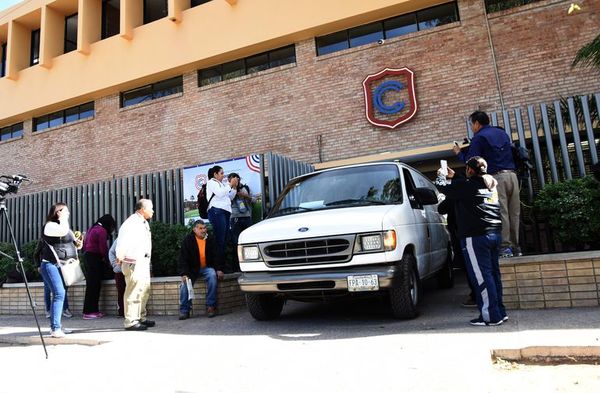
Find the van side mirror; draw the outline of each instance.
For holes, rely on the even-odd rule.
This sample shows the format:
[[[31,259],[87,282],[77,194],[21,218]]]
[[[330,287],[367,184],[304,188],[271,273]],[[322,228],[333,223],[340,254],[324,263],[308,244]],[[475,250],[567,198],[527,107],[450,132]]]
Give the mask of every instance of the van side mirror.
[[[423,205],[433,205],[438,203],[438,199],[436,193],[431,189],[427,187],[418,187],[420,188],[415,188],[415,195],[420,203]]]

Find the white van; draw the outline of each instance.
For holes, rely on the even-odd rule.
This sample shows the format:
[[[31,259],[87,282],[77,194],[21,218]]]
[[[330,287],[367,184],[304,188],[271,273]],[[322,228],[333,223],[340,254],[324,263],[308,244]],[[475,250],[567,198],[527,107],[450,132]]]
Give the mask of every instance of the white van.
[[[267,320],[279,317],[286,299],[309,301],[335,296],[382,293],[389,294],[392,313],[396,318],[412,318],[416,316],[420,293],[420,281],[437,274],[440,286],[449,288],[453,282],[451,264],[452,254],[449,235],[441,215],[437,212],[438,194],[434,185],[418,171],[405,164],[394,162],[383,162],[349,166],[314,172],[292,179],[280,195],[266,219],[242,232],[239,238],[238,253],[242,274],[239,279],[240,288],[246,295],[249,311],[256,320]]]

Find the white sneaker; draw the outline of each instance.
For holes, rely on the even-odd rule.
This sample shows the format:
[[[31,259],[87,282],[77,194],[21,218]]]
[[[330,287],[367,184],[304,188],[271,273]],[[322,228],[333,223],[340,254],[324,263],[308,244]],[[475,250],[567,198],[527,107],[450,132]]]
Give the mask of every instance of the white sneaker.
[[[53,330],[51,333],[51,337],[56,338],[64,338],[66,335],[64,331],[60,329],[56,329],[58,330]]]
[[[49,319],[51,315],[50,312],[51,311],[46,311],[45,314],[46,318]]]
[[[63,317],[68,318],[72,318],[73,316],[73,315],[70,311],[69,309],[65,309],[64,311],[63,309],[62,315]]]
[[[70,329],[62,328],[63,333],[67,334],[71,334],[73,331]]]

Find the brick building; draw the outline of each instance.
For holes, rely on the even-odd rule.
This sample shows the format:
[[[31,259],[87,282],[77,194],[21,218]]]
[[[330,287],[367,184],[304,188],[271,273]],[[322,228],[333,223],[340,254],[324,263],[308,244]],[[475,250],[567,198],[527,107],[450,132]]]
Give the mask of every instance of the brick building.
[[[577,50],[595,37],[600,29],[600,1],[581,0],[582,11],[567,16],[570,0],[543,0],[501,11],[486,12],[484,0],[325,0],[106,0],[29,0],[0,13],[1,72],[0,85],[0,167],[3,174],[23,173],[35,178],[27,193],[271,151],[321,166],[391,151],[399,157],[416,152],[443,152],[465,135],[465,117],[477,108],[490,111],[536,103],[558,97],[600,92],[599,71],[569,66]],[[388,68],[408,67],[414,72],[418,110],[414,118],[394,129],[376,127],[366,120],[362,83],[366,76]]]

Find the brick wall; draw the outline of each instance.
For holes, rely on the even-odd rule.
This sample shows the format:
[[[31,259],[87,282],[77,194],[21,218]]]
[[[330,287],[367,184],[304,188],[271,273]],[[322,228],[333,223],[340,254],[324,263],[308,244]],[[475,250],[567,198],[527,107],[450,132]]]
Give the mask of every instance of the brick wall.
[[[384,45],[374,44],[317,57],[313,38],[296,43],[297,63],[198,89],[196,71],[184,74],[184,93],[120,110],[118,95],[97,94],[95,118],[33,135],[31,120],[25,121],[25,134],[23,139],[0,143],[0,164],[4,173],[24,173],[34,178],[36,182],[23,186],[21,193],[27,193],[128,175],[181,167],[255,153],[271,151],[309,162],[319,160],[318,136],[322,136],[322,156],[325,161],[447,143],[465,134],[464,117],[475,109],[496,110],[500,107],[481,0],[459,0],[460,22],[388,40]],[[600,29],[600,1],[585,1],[581,12],[567,17],[568,0],[546,0],[492,15],[489,19],[506,106],[511,107],[545,101],[553,98],[600,91],[598,71],[569,67],[577,48],[592,40]],[[395,131],[374,127],[365,119],[362,86],[365,77],[384,68],[407,66],[415,72],[419,111],[413,119]]]
[[[149,315],[179,315],[179,277],[152,278],[151,291],[147,307]],[[0,315],[7,314],[31,314],[31,310],[24,284],[5,284],[0,290]],[[237,275],[229,274],[219,283],[218,294],[218,307],[220,313],[228,313],[245,306],[245,299],[237,283]],[[107,280],[103,282],[99,306],[101,311],[109,315],[117,315],[117,293],[114,280]],[[70,310],[77,316],[81,316],[85,292],[85,283],[80,283],[68,288],[68,293]],[[204,281],[199,279],[194,286],[195,299],[193,301],[193,310],[196,315],[201,315],[205,313],[205,297],[206,291]],[[34,300],[37,305],[36,310],[39,316],[44,317],[43,283],[35,282],[30,284],[30,290]]]
[[[517,309],[592,306],[599,306],[600,292],[600,251],[588,252],[570,253],[520,257],[502,260],[500,265],[502,276],[504,302],[507,308]]]

